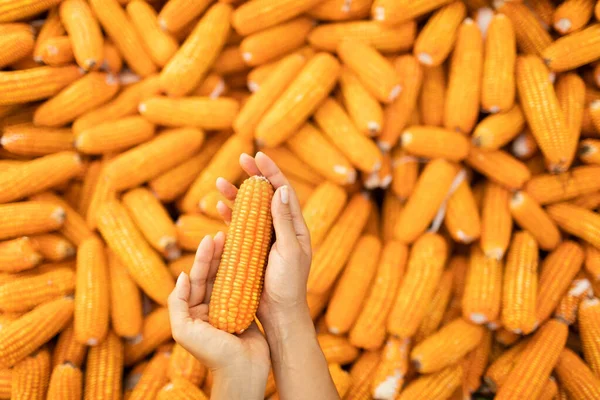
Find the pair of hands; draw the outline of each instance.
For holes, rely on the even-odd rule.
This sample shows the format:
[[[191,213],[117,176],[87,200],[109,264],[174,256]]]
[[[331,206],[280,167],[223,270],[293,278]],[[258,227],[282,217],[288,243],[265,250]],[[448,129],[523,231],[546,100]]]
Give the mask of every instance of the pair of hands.
[[[221,231],[213,238],[207,235],[200,243],[189,276],[183,272],[178,278],[175,287],[168,300],[173,338],[214,372],[216,381],[222,376],[243,378],[247,382],[253,378],[266,380],[270,365],[269,344],[254,322],[242,335],[233,335],[215,328],[208,323],[208,305],[225,241],[225,234]],[[260,151],[254,158],[246,154],[240,156],[240,165],[248,175],[261,175],[267,178],[275,189],[271,207],[276,238],[269,255],[262,294],[257,314],[262,324],[274,327],[289,320],[290,316],[307,311],[306,287],[311,261],[311,250],[308,230],[303,219],[299,202],[287,179],[273,161]],[[216,183],[218,190],[228,199],[233,201],[237,193],[237,187],[220,177]],[[226,223],[230,222],[232,210],[220,201],[217,207]]]

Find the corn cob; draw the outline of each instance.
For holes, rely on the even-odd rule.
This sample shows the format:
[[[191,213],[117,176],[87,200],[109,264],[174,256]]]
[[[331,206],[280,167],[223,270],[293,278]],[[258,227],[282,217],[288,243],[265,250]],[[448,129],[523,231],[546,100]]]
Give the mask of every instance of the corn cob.
[[[118,74],[122,71],[123,63],[122,57],[119,51],[113,43],[109,40],[105,40],[104,45],[103,51],[104,55],[104,59],[102,65],[102,69],[110,73],[114,74]]]
[[[442,275],[439,285],[430,302],[429,301],[428,309],[414,336],[414,342],[419,343],[432,334],[438,329],[449,303],[452,294],[453,272],[451,269],[447,269]],[[451,264],[455,261],[451,260],[449,264]]]
[[[33,58],[37,59],[39,54],[39,50],[41,46],[47,39],[55,37],[64,35],[66,32],[64,28],[60,19],[59,7],[53,7],[48,10],[48,13],[44,22],[37,34],[35,45],[33,53]]]
[[[262,151],[270,158],[274,161],[285,175],[312,185],[318,185],[324,182],[324,178],[301,160],[285,146],[280,146],[280,147],[264,149]]]
[[[228,88],[224,81],[223,77],[215,72],[210,72],[197,88],[189,94],[193,96],[197,96],[215,98],[219,97],[228,90]]]
[[[578,142],[582,125],[585,97],[585,85],[582,79],[573,73],[569,73],[560,76],[556,84],[556,94],[561,108],[565,117],[566,127],[568,131],[568,148],[565,150],[569,152],[569,157],[576,152]]]
[[[545,167],[543,158],[540,153],[539,155],[537,142],[531,132],[527,129],[516,137],[513,141],[511,146],[511,153],[516,157],[522,160],[528,160],[535,163],[538,167],[539,173],[528,166],[533,175],[540,173],[545,172]]]
[[[285,57],[279,59],[253,68],[247,75],[247,81],[246,85],[249,90],[254,93],[258,91],[269,76],[277,67]],[[293,53],[292,53],[303,57],[304,59],[308,60],[316,54],[315,50],[309,46],[305,46]],[[231,78],[229,80],[231,84]]]
[[[396,194],[390,191],[386,191],[382,206],[381,215],[381,233],[383,241],[393,240],[394,230],[399,216],[403,208],[403,204]]]
[[[174,37],[162,30],[157,19],[156,11],[150,5],[145,2],[136,0],[128,3],[126,9],[129,17],[140,38],[145,46],[145,50],[155,64],[162,67],[166,65],[170,58],[175,54],[178,49],[178,44]]]
[[[454,165],[442,159],[436,159],[427,164],[417,182],[413,192],[405,205],[396,225],[395,232],[395,238],[403,242],[408,243],[412,242],[418,238],[426,229],[433,219],[435,215],[447,196],[449,190],[456,175],[457,170]]]
[[[175,344],[173,348],[168,367],[167,375],[172,382],[177,379],[181,379],[189,382],[196,386],[201,386],[205,378],[207,371],[206,367],[199,362],[196,358],[179,344]]]
[[[21,124],[13,126],[9,126],[4,129],[4,133],[0,139],[0,144],[5,149],[12,153],[27,156],[40,156],[73,149],[73,135],[69,129],[41,128],[33,126],[33,124]]]
[[[409,55],[397,57],[394,63],[397,77],[399,78],[402,91],[394,102],[386,106],[384,110],[384,115],[383,130],[377,141],[378,145],[382,150],[387,151],[391,149],[397,142],[404,128],[410,123],[410,119],[416,109],[416,105],[423,79],[423,69],[419,64],[416,58]]]
[[[213,235],[220,231],[224,233],[227,229],[227,227],[221,220],[209,218],[202,215],[185,214],[180,216],[175,225],[177,241],[177,244],[182,248],[188,250],[193,251],[197,248],[204,236],[209,235]]]
[[[425,375],[421,376],[410,383],[406,388],[402,390],[400,394],[396,399],[399,400],[438,399],[448,399],[456,389],[460,387],[464,375],[463,366],[459,363],[432,374]]]
[[[417,17],[442,6],[445,4],[450,2],[452,0],[419,0],[415,1],[405,0],[375,0],[372,5],[371,12],[372,17],[374,20],[381,21],[386,24],[393,24]]]
[[[329,364],[329,373],[337,391],[340,398],[344,398],[351,384],[351,379],[349,374],[341,368],[339,364]]]
[[[103,172],[103,176],[112,186],[113,190],[122,190],[131,188],[152,179],[184,161],[190,156],[196,153],[204,141],[204,133],[198,129],[190,128],[182,128],[166,135],[161,135],[156,138],[120,154],[108,162]],[[162,156],[169,153],[169,157]]]
[[[223,76],[228,75],[236,75],[234,74],[242,75],[250,68],[245,61],[239,45],[232,45],[224,48],[213,64],[212,71]],[[243,88],[246,86],[242,84],[241,87]]]
[[[318,342],[326,360],[329,363],[334,363],[342,365],[351,363],[353,361],[358,357],[358,349],[351,344],[346,338],[329,334],[319,334],[317,337]]]
[[[87,351],[87,346],[76,341],[75,338],[74,324],[70,323],[60,334],[53,351],[52,358],[52,367],[54,368],[62,364],[70,364],[77,368],[81,368]]]
[[[340,66],[335,58],[325,53],[319,53],[310,59],[304,67],[262,118],[256,127],[255,137],[259,146],[275,147],[287,139],[300,128],[317,107],[327,96],[335,84],[340,71]]]
[[[245,137],[250,138],[254,136],[254,132],[261,119],[277,99],[284,91],[294,79],[306,63],[307,59],[297,52],[285,57],[280,61],[272,72],[262,85],[261,90],[252,95],[244,106],[243,106],[233,122],[233,127],[236,132]]]
[[[167,307],[161,307],[154,310],[145,316],[141,332],[138,336],[127,341],[124,347],[124,361],[126,366],[130,366],[137,363],[151,353],[163,343],[171,339],[171,331]]]
[[[419,168],[417,160],[413,157],[409,156],[397,146],[392,153],[392,179],[391,190],[403,201],[411,195],[417,181],[418,169]]]
[[[375,49],[371,46],[363,42],[359,42],[341,41],[336,49],[339,57],[348,68],[354,72],[369,91],[374,96],[380,101],[386,103],[390,103],[399,95],[401,88],[399,78],[396,74],[391,64]]]
[[[228,138],[228,134],[222,133],[209,138],[206,143],[202,145],[201,151],[187,160],[159,175],[149,181],[149,186],[155,196],[164,203],[172,201],[184,193],[210,161],[213,156]]]
[[[530,10],[523,3],[511,1],[500,1],[495,4],[496,11],[507,16],[511,21],[513,25],[515,33],[517,45],[522,52],[526,54],[530,54],[541,55],[542,51],[550,45],[552,41],[550,34],[544,28],[534,13]]]
[[[421,236],[412,247],[406,275],[402,281],[387,321],[387,329],[389,333],[402,337],[410,337],[414,335],[422,321],[441,277],[447,256],[447,244],[441,236],[432,233],[428,233]]]
[[[310,9],[317,4],[320,0],[299,0],[295,1],[285,0],[278,0],[274,2],[270,0],[263,0],[250,4],[245,4],[237,8],[233,14],[232,19],[232,25],[239,34],[246,36],[258,31],[261,31],[272,26],[278,25],[299,15]]]
[[[208,6],[211,2],[207,0],[203,0],[190,3],[184,0],[169,0],[163,7],[157,17],[157,21],[160,28],[169,32],[174,33],[180,31],[196,19]]]
[[[138,106],[140,102],[159,93],[159,79],[157,75],[153,75],[137,83],[124,87],[122,91],[112,100],[104,105],[89,111],[76,119],[72,127],[74,133],[78,134],[87,129],[100,124],[117,120],[124,117],[137,114],[138,110]]]
[[[471,19],[467,18],[461,25],[458,31],[455,49],[452,56],[445,105],[443,125],[448,129],[459,131],[466,134],[470,133],[475,125],[479,111],[481,96],[481,79],[483,63],[483,42],[481,34],[477,26]]]
[[[419,104],[419,109],[423,124],[431,126],[442,126],[445,106],[446,88],[446,74],[443,66],[436,66],[438,67],[423,68],[423,80]]]
[[[141,332],[143,319],[142,310],[142,301],[139,290],[126,268],[113,252],[108,251],[108,263],[110,278],[110,298],[111,304],[110,309],[112,326],[115,332],[118,336],[130,338],[136,336]],[[124,303],[121,299],[125,299]]]
[[[571,326],[576,320],[580,303],[586,298],[591,296],[593,291],[589,280],[582,275],[578,275],[571,283],[568,290],[560,300],[556,308],[554,315],[558,319]]]
[[[29,25],[23,24],[0,24],[0,48],[2,48],[2,55],[0,55],[0,67],[5,67],[18,61],[24,58],[31,53],[34,47],[34,41],[33,30]]]
[[[446,228],[452,237],[456,242],[469,243],[479,238],[481,230],[481,223],[478,209],[469,184],[465,179],[456,188],[456,190],[449,196],[446,207],[445,222]]]
[[[213,63],[223,47],[229,30],[229,21],[233,9],[227,4],[216,4],[210,8],[198,23],[179,49],[164,67],[160,76],[161,88],[170,96],[182,96],[192,91],[201,81]]]
[[[581,268],[584,258],[584,254],[582,248],[572,241],[566,241],[561,244],[551,253],[546,258],[542,264],[539,281],[537,298],[536,317],[539,322],[546,320],[552,313],[568,290],[571,283]]]
[[[363,172],[374,172],[381,168],[382,160],[382,156],[375,144],[358,131],[348,116],[340,105],[334,99],[326,99],[316,111],[314,117],[316,121],[322,129],[325,135],[348,159],[354,165]]]
[[[580,332],[585,358],[594,374],[598,376],[600,369],[600,348],[597,340],[598,334],[598,325],[600,321],[599,316],[599,307],[600,301],[596,298],[591,299],[584,299],[580,305],[578,313],[579,330]]]
[[[58,4],[61,0],[37,0],[26,2],[15,2],[7,0],[3,0],[0,4],[0,22],[8,22],[25,19],[28,17],[34,16],[39,13],[49,9]]]
[[[394,297],[403,278],[408,252],[408,248],[398,242],[389,241],[383,248],[378,264],[377,271],[367,298],[353,327],[350,332],[350,342],[355,346],[371,350],[379,348],[384,342],[386,334],[385,329],[386,319],[394,301]]]
[[[306,123],[300,128],[298,132],[288,139],[287,145],[293,153],[324,177],[333,182],[340,185],[351,184],[356,181],[356,171],[350,163],[341,152],[328,141],[321,132],[310,123]],[[322,157],[314,157],[315,151],[319,153]]]
[[[123,398],[128,399],[131,393],[139,381],[141,377],[149,362],[147,361],[141,361],[132,367],[131,371],[124,377],[123,382],[124,394]]]
[[[482,109],[491,112],[502,112],[510,110],[513,107],[515,98],[515,83],[514,72],[516,56],[516,43],[515,32],[512,21],[503,14],[496,14],[492,19],[488,29],[485,41],[485,54],[483,66],[483,70],[481,100]]]
[[[486,257],[477,244],[474,244],[471,248],[470,264],[468,269],[462,302],[463,316],[468,320],[474,323],[479,324],[490,322],[497,320],[500,314],[500,307],[502,299],[502,262],[492,257]]]
[[[308,14],[313,17],[322,20],[334,20],[334,21],[369,17],[371,2],[371,0],[354,0],[349,3],[344,0],[326,0],[308,11]]]
[[[591,139],[587,139],[580,142],[579,147],[578,154],[581,161],[587,164],[600,164],[600,140]],[[5,133],[3,137],[7,134]]]
[[[147,366],[144,370],[139,380],[130,395],[129,400],[141,400],[150,398],[154,399],[159,391],[168,381],[167,373],[168,361],[170,357],[170,353],[161,352],[157,352],[150,360]]]
[[[0,330],[0,368],[4,368],[11,367],[32,353],[49,340],[57,333],[62,330],[70,320],[73,314],[73,300],[66,298],[60,298],[41,305]]]
[[[564,349],[558,358],[555,369],[558,379],[570,398],[575,399],[592,399],[600,397],[600,379],[594,375],[585,363],[572,351],[568,349]]]
[[[351,384],[346,396],[344,400],[371,400],[371,383],[380,360],[380,355],[378,351],[368,351],[362,353],[350,370]]]
[[[553,221],[539,205],[536,201],[529,196],[526,192],[518,191],[513,194],[510,201],[509,206],[513,217],[516,223],[524,229],[531,233],[536,240],[540,248],[544,250],[552,250],[559,244],[561,237],[557,227]]]
[[[143,77],[146,77],[156,72],[156,67],[149,55],[145,51],[142,40],[138,35],[133,24],[128,18],[126,12],[122,9],[117,0],[91,0],[90,4],[95,14],[105,31],[117,48],[129,67],[137,74]]]
[[[19,400],[24,399],[42,400],[46,398],[50,375],[50,359],[48,350],[42,349],[36,354],[26,358],[14,366],[13,371],[11,395],[11,399]]]
[[[585,244],[585,261],[584,266],[585,270],[592,279],[594,281],[600,281],[600,250],[589,244]]]
[[[600,215],[589,210],[566,203],[561,203],[552,205],[547,208],[548,213],[561,229],[571,234],[581,238],[596,247],[600,249]]]
[[[471,147],[470,152],[466,160],[467,164],[490,179],[510,189],[519,189],[531,178],[531,174],[526,165],[521,162],[502,150],[488,151],[481,150],[475,147]]]
[[[383,111],[381,106],[377,100],[369,92],[360,81],[356,75],[346,67],[344,67],[340,76],[340,85],[343,101],[349,115],[357,129],[367,136],[376,136],[380,131],[383,124]]]
[[[599,58],[600,54],[598,51],[598,37],[600,30],[600,24],[593,24],[582,30],[558,39],[546,48],[541,55],[548,66],[551,70],[559,72],[571,70],[586,64]]]
[[[531,197],[542,205],[548,204],[571,199],[579,196],[597,191],[600,187],[600,183],[597,178],[597,175],[600,171],[600,167],[596,166],[583,166],[573,168],[569,172],[557,175],[553,174],[545,174],[534,177],[531,181],[527,183],[526,190]]]
[[[73,271],[69,268],[62,268],[60,267],[50,271],[31,276],[17,277],[14,281],[6,283],[0,287],[0,309],[6,312],[25,312],[39,305],[66,295],[72,294],[75,288],[75,276]]]
[[[579,196],[572,200],[571,202],[575,205],[591,210],[598,208],[600,205],[600,192],[591,193]]]
[[[78,65],[86,71],[96,69],[101,66],[104,56],[103,52],[104,46],[104,42],[101,30],[97,20],[87,2],[80,0],[68,0],[61,3],[59,9],[61,21],[69,36],[70,41],[72,45],[74,55]]]
[[[156,397],[156,400],[208,400],[208,398],[197,386],[185,379],[179,378],[171,379],[171,382],[161,388]]]
[[[387,339],[381,355],[381,360],[374,373],[371,384],[372,392],[373,397],[379,399],[394,399],[398,394],[402,386],[409,367],[409,355],[410,339],[400,339],[391,337]]]
[[[453,2],[441,8],[430,18],[417,37],[413,50],[414,55],[418,58],[421,63],[428,66],[438,66],[442,64],[449,54],[453,47],[456,39],[458,29],[466,14],[466,8],[463,2]]]
[[[87,358],[87,366],[85,372],[84,400],[111,400],[120,397],[122,382],[123,356],[123,345],[120,339],[110,330],[104,340],[97,346],[91,347]]]
[[[30,269],[39,264],[43,258],[41,254],[37,252],[35,247],[28,237],[22,237],[13,240],[5,241],[0,243],[0,271],[5,272],[18,272]]]
[[[403,149],[410,154],[421,157],[432,158],[444,158],[453,161],[459,161],[467,157],[469,153],[470,147],[468,139],[460,133],[443,128],[426,126],[412,126],[404,130],[401,136],[401,144]]]
[[[472,395],[480,386],[482,382],[482,377],[486,367],[488,365],[492,342],[492,331],[486,330],[483,335],[483,337],[477,347],[466,356],[463,362],[464,377],[463,378],[463,391],[464,395]]]
[[[176,278],[184,271],[188,276],[194,261],[194,253],[185,253],[180,256],[182,257],[172,261],[168,264],[169,271],[170,270],[172,275]]]
[[[317,249],[321,243],[327,236],[328,232],[342,211],[346,203],[347,195],[340,187],[331,183],[325,182],[315,189],[304,206],[302,211],[311,239],[311,244],[314,249]]]
[[[121,151],[149,140],[154,136],[155,126],[139,116],[132,116],[100,124],[84,130],[77,135],[75,141],[75,146],[79,152],[89,154],[98,154],[116,152]]]
[[[0,399],[6,400],[10,400],[12,385],[12,380],[13,370],[8,368],[0,369]]]
[[[331,287],[342,270],[349,256],[349,249],[351,249],[359,238],[362,231],[366,223],[370,212],[371,204],[365,194],[356,193],[349,201],[346,207],[330,230],[317,251],[314,256],[312,266],[308,280],[308,290],[314,293],[324,293]]]
[[[374,21],[351,21],[339,23],[325,24],[316,27],[308,34],[308,40],[311,45],[317,49],[334,52],[339,44],[344,40],[350,40],[361,41],[370,45],[379,51],[384,53],[405,51],[410,49],[414,42],[416,33],[416,25],[414,21],[408,21],[398,25],[390,26],[381,24]],[[357,1],[353,0],[351,5]]]
[[[82,396],[82,373],[79,368],[70,363],[64,363],[53,368],[50,380],[47,396],[47,400],[80,400]]]
[[[3,239],[30,234],[47,232],[58,229],[63,223],[65,219],[65,213],[63,208],[54,205],[34,201],[30,202],[12,203],[0,206],[0,226],[4,227],[0,231],[0,238]]]
[[[516,105],[505,112],[492,115],[482,120],[475,128],[472,138],[473,143],[475,146],[483,149],[496,150],[502,147],[515,138],[518,134],[522,132],[525,126],[525,117],[519,106]]]
[[[484,375],[484,381],[487,387],[489,387],[492,392],[497,392],[498,388],[502,386],[506,380],[507,377],[521,357],[526,346],[530,341],[530,339],[525,339],[520,341],[505,351],[494,361],[488,367]],[[503,331],[496,331],[496,340],[498,340],[498,332],[505,332]]]

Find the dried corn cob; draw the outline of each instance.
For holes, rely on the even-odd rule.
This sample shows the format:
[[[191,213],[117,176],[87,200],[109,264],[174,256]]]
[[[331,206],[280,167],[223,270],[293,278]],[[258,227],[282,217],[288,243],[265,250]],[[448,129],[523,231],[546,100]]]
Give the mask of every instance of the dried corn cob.
[[[520,107],[516,105],[505,112],[489,116],[482,120],[475,128],[472,138],[473,143],[475,146],[483,149],[496,150],[502,147],[515,138],[518,134],[522,132],[525,126],[525,117]]]
[[[0,225],[2,228],[0,231],[0,238],[3,239],[30,234],[47,232],[58,229],[63,223],[65,219],[65,213],[63,208],[50,204],[46,204],[41,202],[34,201],[30,202],[13,203],[0,205]]]
[[[589,244],[585,244],[585,262],[584,266],[585,270],[592,279],[592,280],[596,281],[600,280],[600,250]]]
[[[132,278],[125,267],[112,251],[108,251],[108,264],[110,280],[111,322],[115,333],[119,336],[129,338],[134,337],[141,332],[143,319],[142,310],[142,301],[139,290]],[[125,302],[120,300],[125,298]]]
[[[579,196],[572,200],[571,202],[576,205],[590,210],[597,209],[600,205],[600,192],[595,192],[588,194]]]
[[[502,262],[492,257],[486,257],[478,245],[474,244],[471,248],[470,262],[467,274],[462,302],[463,316],[470,321],[477,324],[487,323],[497,320],[500,314],[500,307],[502,299]]]
[[[43,258],[42,255],[37,252],[35,247],[28,237],[22,237],[13,240],[5,241],[0,243],[0,271],[5,272],[18,272],[32,268],[39,264]]]
[[[52,356],[52,367],[54,368],[62,364],[67,363],[81,369],[87,350],[87,346],[80,343],[75,340],[74,324],[70,323],[59,335]]]
[[[351,344],[346,338],[324,333],[317,336],[317,340],[327,362],[330,363],[336,363],[341,365],[348,364],[355,360],[358,356],[358,349]]]
[[[110,330],[105,339],[97,346],[91,347],[87,359],[87,366],[85,372],[84,400],[110,400],[115,398],[115,394],[121,393],[122,381],[123,357],[123,345],[120,339]]]
[[[583,162],[587,164],[600,164],[600,140],[587,139],[580,142],[578,151],[579,159]],[[3,137],[7,134],[5,133]]]
[[[40,156],[73,149],[73,135],[69,129],[43,128],[33,126],[33,124],[20,124],[6,127],[0,141],[3,148],[14,154],[29,156]]]
[[[530,341],[530,339],[525,339],[520,341],[505,351],[494,361],[490,365],[485,372],[484,379],[485,384],[489,387],[492,392],[497,392],[497,389],[503,385],[508,375],[512,370],[521,356],[526,346]],[[503,331],[496,331],[496,342],[498,339],[498,333]]]
[[[527,183],[526,190],[531,197],[542,205],[548,204],[571,199],[575,197],[594,192],[600,189],[600,183],[597,177],[600,171],[600,167],[596,166],[583,166],[576,167],[565,173],[556,175],[554,174],[545,174],[536,176]]]
[[[463,180],[449,197],[446,205],[445,224],[446,228],[455,241],[461,243],[470,243],[479,238],[481,231],[481,223],[478,209],[470,187],[468,181]]]
[[[358,239],[367,221],[370,211],[371,204],[365,194],[356,193],[349,201],[346,207],[328,233],[318,250],[314,256],[312,266],[308,280],[308,290],[314,293],[324,293],[331,287],[342,270],[349,256],[348,250],[352,248]]]
[[[357,129],[366,135],[373,136],[377,135],[380,131],[383,124],[383,110],[379,103],[369,92],[360,81],[356,75],[346,67],[344,67],[340,76],[340,85],[343,101],[349,115]]]
[[[3,68],[24,58],[31,53],[34,47],[34,41],[33,30],[29,25],[23,24],[0,24],[0,47],[2,50],[2,55],[0,55],[0,67]]]
[[[147,366],[144,370],[140,378],[132,392],[129,398],[131,400],[140,400],[152,398],[156,398],[156,396],[159,391],[168,381],[167,373],[168,363],[170,357],[170,353],[161,352],[157,352],[150,360]]]
[[[541,267],[538,289],[536,312],[536,317],[539,322],[542,322],[550,316],[568,290],[571,283],[581,268],[584,258],[584,253],[580,246],[571,241],[565,241],[546,257]]]
[[[512,216],[517,224],[532,234],[541,249],[546,250],[552,250],[558,245],[561,239],[560,233],[554,222],[539,205],[536,201],[529,196],[526,192],[518,191],[512,195],[509,205]]]
[[[69,36],[70,41],[72,45],[74,55],[78,65],[86,71],[96,69],[101,66],[104,59],[104,42],[101,30],[97,20],[87,2],[80,0],[66,0],[60,4],[59,10],[62,23]]]
[[[60,2],[60,0],[37,0],[26,2],[15,2],[8,0],[3,0],[0,4],[0,22],[7,22],[19,20],[34,16],[39,13],[51,8]]]
[[[366,351],[359,357],[350,370],[351,384],[345,399],[348,400],[367,400],[371,399],[371,383],[380,360],[380,355],[378,351]]]
[[[177,239],[177,243],[184,249],[194,251],[198,246],[203,238],[207,235],[213,235],[220,231],[224,233],[227,229],[227,227],[220,219],[214,219],[201,215],[184,214],[179,217],[175,225]]]
[[[199,86],[193,91],[191,93],[192,96],[207,96],[211,98],[216,98],[220,97],[223,93],[227,91],[228,89],[222,76],[214,72],[209,73]]]
[[[317,249],[342,211],[346,203],[347,196],[341,187],[328,182],[324,182],[314,190],[303,208],[303,214],[311,239],[311,244],[314,249]]]
[[[371,383],[372,393],[373,397],[379,399],[394,399],[398,394],[404,382],[405,375],[407,374],[409,366],[409,353],[410,339],[400,339],[391,337],[387,339],[381,355],[381,360],[374,372]]]
[[[415,1],[405,0],[375,0],[371,9],[372,18],[375,20],[384,22],[386,24],[392,24],[414,18],[433,10],[451,1],[452,0],[419,0]]]
[[[452,294],[453,272],[451,269],[447,269],[443,274],[439,285],[430,302],[429,301],[428,309],[415,334],[414,339],[415,343],[419,343],[432,334],[438,329],[450,300]],[[452,259],[449,264],[453,263]]]
[[[167,375],[172,382],[177,379],[181,379],[187,381],[196,386],[202,385],[206,375],[207,371],[206,367],[199,362],[195,357],[180,345],[176,343],[173,348],[168,367]]]
[[[386,191],[382,205],[381,216],[381,236],[384,241],[393,240],[394,230],[399,216],[403,207],[402,201],[392,191]],[[379,225],[379,220],[377,220],[377,224]]]
[[[0,368],[4,368],[11,367],[32,353],[49,340],[57,333],[63,329],[71,319],[73,312],[73,300],[68,298],[60,298],[41,305],[0,330]]]
[[[557,40],[544,49],[541,55],[548,66],[551,70],[559,72],[570,70],[579,67],[597,59],[600,55],[598,48],[598,38],[600,30],[600,24],[593,24],[583,30],[573,33]]]
[[[337,391],[340,398],[343,398],[347,392],[351,384],[351,379],[349,374],[341,368],[339,364],[329,364],[329,373]]]
[[[245,4],[237,8],[233,14],[232,19],[232,25],[239,34],[246,36],[255,32],[274,26],[291,19],[303,13],[320,2],[317,0],[278,0],[274,2],[270,0],[262,0],[251,4]]]
[[[597,340],[598,334],[598,329],[600,320],[599,307],[600,301],[596,298],[591,299],[584,299],[580,305],[578,315],[579,329],[583,346],[583,350],[585,358],[594,374],[597,376],[600,371],[600,348]]]
[[[481,96],[481,104],[483,109],[490,112],[502,112],[510,110],[513,107],[515,98],[515,79],[514,74],[516,55],[516,43],[515,32],[512,21],[503,14],[496,14],[492,19],[488,29],[485,41],[485,54],[483,66],[483,71]]]
[[[567,232],[583,239],[600,249],[600,215],[591,211],[585,209],[568,203],[553,204],[547,208],[548,213],[553,220],[557,223],[560,228]]]
[[[184,0],[169,0],[163,7],[157,17],[158,23],[161,29],[174,33],[180,31],[194,21],[194,19],[201,15],[211,2],[207,0],[196,1],[191,3]]]
[[[181,378],[176,378],[171,380],[171,382],[161,388],[156,397],[156,400],[208,400],[208,398],[197,386],[185,379]]]
[[[325,181],[319,174],[301,160],[285,146],[280,146],[280,147],[264,149],[263,152],[272,159],[286,176],[289,176],[312,185],[318,185]]]
[[[13,370],[11,399],[28,399],[41,400],[46,398],[50,375],[50,358],[48,350],[42,349],[36,354],[26,358],[14,366]]]
[[[423,80],[419,104],[419,109],[423,124],[431,126],[442,126],[443,122],[443,116],[445,107],[446,87],[446,75],[443,65],[437,67],[423,68]]]
[[[326,0],[308,11],[308,14],[313,17],[322,20],[343,20],[368,17],[370,11],[372,0],[354,0],[349,3],[344,0]]]
[[[558,358],[555,369],[558,379],[570,398],[577,399],[592,399],[600,397],[600,379],[592,373],[588,367],[575,353],[568,349],[564,349]]]
[[[492,331],[486,330],[483,335],[483,337],[477,347],[466,356],[463,362],[464,375],[463,380],[463,395],[471,395],[480,387],[483,374],[487,365],[488,365],[492,342]]]
[[[455,49],[452,56],[444,112],[444,125],[447,129],[456,130],[466,134],[470,133],[475,125],[479,111],[481,96],[481,78],[483,66],[483,40],[477,25],[468,17],[459,28]]]
[[[571,283],[568,290],[560,300],[556,308],[554,315],[560,320],[569,325],[572,325],[576,320],[579,306],[583,299],[591,296],[593,291],[589,280],[582,275],[578,275]]]
[[[121,151],[147,141],[154,137],[155,126],[140,116],[132,116],[100,124],[81,131],[75,138],[75,146],[80,152],[88,154],[98,154],[116,152]]]
[[[49,9],[46,19],[43,24],[39,30],[37,36],[33,54],[33,58],[36,59],[41,45],[48,39],[51,38],[64,35],[66,31],[65,30],[60,19],[59,11],[59,7],[53,7]]]
[[[399,400],[438,399],[449,398],[452,394],[461,384],[464,375],[463,366],[459,363],[432,374],[421,376],[408,385],[400,394],[396,399]]]
[[[585,97],[585,85],[582,79],[572,73],[568,73],[560,76],[556,84],[556,94],[561,108],[565,117],[566,127],[568,131],[568,147],[567,150],[570,158],[572,152],[574,157],[577,147],[582,125]]]
[[[104,54],[104,59],[101,68],[106,71],[113,74],[117,74],[121,72],[123,66],[123,62],[122,57],[119,51],[113,43],[105,39],[103,52]]]
[[[124,347],[124,360],[126,366],[130,366],[138,362],[154,351],[158,346],[171,339],[171,331],[167,307],[160,307],[147,314],[144,319],[141,333],[137,336],[127,341]]]
[[[350,332],[350,342],[355,346],[367,349],[378,349],[384,342],[386,334],[385,329],[386,319],[394,301],[394,297],[403,278],[408,252],[408,248],[398,242],[390,241],[383,248],[379,261],[376,274],[368,296],[356,321]]]
[[[82,396],[82,373],[79,368],[70,363],[65,363],[56,366],[53,368],[48,389],[47,398],[49,400],[80,400]]]
[[[507,16],[511,21],[514,28],[517,44],[521,51],[526,54],[531,54],[540,55],[544,49],[551,45],[552,39],[549,33],[544,28],[533,11],[529,10],[525,4],[519,2],[509,1],[499,1],[495,3],[496,11]]]
[[[401,136],[401,144],[403,149],[410,154],[421,157],[432,158],[444,158],[453,161],[460,161],[468,156],[470,148],[469,141],[463,134],[443,128],[426,126],[411,126],[404,130]]]
[[[403,200],[407,198],[411,195],[417,181],[418,169],[419,168],[417,160],[415,158],[408,155],[398,147],[392,151],[392,169],[393,167],[391,189],[399,198]]]
[[[511,189],[519,189],[531,178],[531,174],[526,165],[513,157],[509,154],[501,150],[489,151],[484,151],[475,147],[471,147],[469,155],[466,160],[466,163],[479,172],[486,176],[491,180],[496,182]]]

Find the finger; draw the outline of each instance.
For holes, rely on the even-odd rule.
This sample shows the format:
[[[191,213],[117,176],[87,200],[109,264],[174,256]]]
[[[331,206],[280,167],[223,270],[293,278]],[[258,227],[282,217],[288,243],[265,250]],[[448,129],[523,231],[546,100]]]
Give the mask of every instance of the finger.
[[[220,201],[219,200],[216,207],[219,214],[222,218],[226,225],[229,225],[231,221],[232,216],[232,212],[231,208],[227,206],[224,202]]]
[[[262,175],[260,170],[257,166],[255,159],[251,156],[243,152],[240,156],[239,161],[240,165],[245,172],[250,176],[258,175]]]
[[[197,250],[193,265],[190,271],[190,284],[191,288],[190,293],[189,306],[193,307],[201,303],[205,299],[207,280],[215,248],[214,241],[210,235],[206,235],[202,240]]]
[[[280,187],[275,191],[272,202],[271,209],[276,237],[277,242],[281,244],[283,249],[297,249],[299,245],[289,203],[290,190],[288,184]]]
[[[171,325],[174,332],[181,334],[185,332],[183,328],[184,324],[190,320],[189,306],[188,302],[190,293],[190,284],[188,275],[184,272],[182,272],[177,279],[175,287],[169,296],[168,301],[168,306]]]
[[[218,191],[227,199],[231,201],[234,201],[236,197],[238,189],[231,183],[222,177],[218,177],[215,184]]]
[[[258,152],[256,155],[254,160],[260,175],[265,176],[273,186],[276,189],[284,185],[289,185],[289,182],[285,176],[278,167],[272,159],[262,152]]]
[[[218,267],[220,263],[224,248],[225,236],[224,232],[218,232],[214,238],[214,250],[207,281],[207,288],[205,296],[205,302],[208,303],[210,299],[212,293],[212,289],[214,282],[216,278]]]
[[[263,334],[260,331],[255,321],[251,323],[251,324],[243,333],[238,336],[242,339],[245,340],[253,338],[263,338]]]

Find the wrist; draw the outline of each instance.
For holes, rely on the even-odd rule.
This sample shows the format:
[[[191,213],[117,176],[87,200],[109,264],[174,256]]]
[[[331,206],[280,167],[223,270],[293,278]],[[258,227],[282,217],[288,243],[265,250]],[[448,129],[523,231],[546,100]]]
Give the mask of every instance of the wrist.
[[[262,324],[272,353],[279,347],[278,343],[286,343],[290,344],[299,340],[308,339],[314,339],[316,342],[316,334],[309,310],[306,304],[302,306],[291,308],[283,312],[270,313]]]
[[[249,360],[226,367],[211,370],[213,377],[213,386],[211,392],[211,398],[216,399],[263,399],[267,380],[269,371],[269,366],[265,366],[258,363],[253,363]]]

